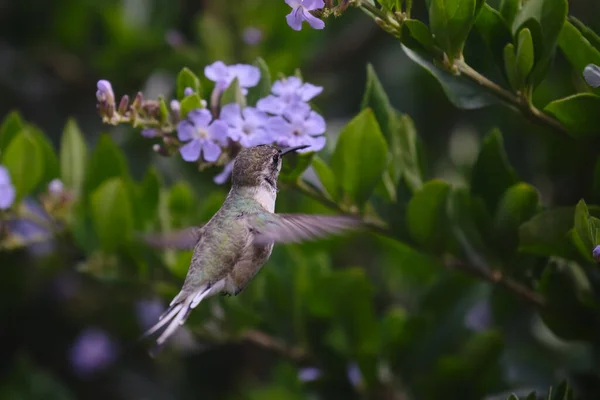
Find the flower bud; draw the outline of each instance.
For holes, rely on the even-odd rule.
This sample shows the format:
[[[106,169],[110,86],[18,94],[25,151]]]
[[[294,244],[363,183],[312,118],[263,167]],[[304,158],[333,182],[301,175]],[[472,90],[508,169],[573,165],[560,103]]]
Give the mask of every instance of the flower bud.
[[[124,95],[121,99],[119,104],[118,109],[119,114],[123,115],[126,112],[129,105],[129,99],[128,95]]]
[[[592,254],[594,259],[598,262],[600,262],[600,245],[597,245],[593,250],[593,254]]]
[[[154,144],[153,147],[153,151],[162,156],[168,157],[169,155],[169,153],[165,146],[158,144]]]
[[[184,96],[186,97],[191,95],[195,92],[194,91],[191,87],[186,87],[184,90]]]
[[[142,92],[138,92],[133,102],[131,107],[134,109],[138,109],[143,105],[144,99]]]

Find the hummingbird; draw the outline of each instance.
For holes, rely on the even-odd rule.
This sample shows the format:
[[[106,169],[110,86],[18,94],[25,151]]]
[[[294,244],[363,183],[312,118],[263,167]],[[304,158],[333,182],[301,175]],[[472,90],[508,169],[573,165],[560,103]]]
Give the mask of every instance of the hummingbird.
[[[155,324],[142,337],[147,337],[165,328],[156,340],[155,350],[159,349],[178,327],[184,324],[191,312],[202,300],[217,294],[238,295],[269,259],[275,243],[290,243],[326,237],[331,234],[338,234],[361,226],[361,220],[350,216],[338,216],[295,214],[278,214],[274,212],[277,193],[277,179],[281,169],[283,156],[309,146],[297,146],[282,150],[272,145],[261,145],[242,149],[234,160],[230,191],[221,207],[205,225],[187,228],[167,235],[148,235],[145,240],[152,246],[182,249],[193,249],[189,269],[181,290]]]

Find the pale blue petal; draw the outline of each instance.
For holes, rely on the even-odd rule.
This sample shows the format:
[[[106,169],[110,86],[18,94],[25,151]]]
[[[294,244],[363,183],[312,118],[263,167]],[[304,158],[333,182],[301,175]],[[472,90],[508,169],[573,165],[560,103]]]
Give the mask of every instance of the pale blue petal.
[[[317,152],[321,150],[325,147],[326,141],[326,137],[324,136],[321,136],[317,137],[306,137],[310,139],[307,144],[308,144],[312,147],[298,151],[301,152],[305,152],[312,151]]]
[[[315,112],[311,111],[308,118],[306,120],[304,126],[304,133],[313,136],[323,134],[326,130],[326,123],[323,117]]]
[[[219,143],[224,145],[227,143],[228,133],[228,124],[220,120],[216,120],[208,127],[207,131],[211,139]]]
[[[182,120],[184,121],[179,122],[177,128],[177,135],[179,139],[179,140],[184,141],[192,140],[194,138],[195,134],[195,128],[191,122],[187,120]]]
[[[305,9],[310,11],[313,10],[324,8],[324,4],[325,5],[323,0],[302,0],[302,5]]]
[[[267,97],[260,99],[257,103],[257,108],[262,111],[268,113],[275,115],[281,115],[286,106],[286,103],[282,101],[278,96],[268,95]]]
[[[211,141],[205,141],[202,146],[202,151],[204,160],[208,162],[215,162],[219,157],[221,153],[221,148],[215,143]]]
[[[277,117],[272,117],[268,119],[267,126],[268,131],[276,138],[279,138],[284,136],[288,136],[292,135],[293,129],[289,122],[279,116],[275,116]]]
[[[301,79],[295,76],[291,76],[281,80],[277,80],[272,86],[272,93],[277,94],[275,95],[282,96],[288,94],[294,93],[301,88],[302,84]]]
[[[199,159],[202,146],[202,141],[199,139],[194,139],[186,144],[180,148],[180,153],[183,159],[188,162],[194,162]]]
[[[236,142],[240,142],[241,144],[241,140],[246,136],[244,132],[240,129],[233,128],[229,128],[228,131],[228,137],[232,140]]]
[[[61,194],[64,190],[64,186],[63,182],[59,179],[53,179],[48,185],[48,189],[49,193],[56,196]]]
[[[293,30],[300,31],[302,27],[302,23],[304,19],[303,13],[302,12],[301,7],[298,7],[293,10],[286,16],[286,20],[288,24]]]
[[[0,184],[0,209],[3,210],[8,209],[12,205],[14,201],[16,196],[16,192],[14,186],[9,183]]]
[[[154,128],[146,128],[148,129],[144,129],[141,131],[141,135],[146,138],[152,138],[158,135],[158,130]]]
[[[6,184],[10,184],[11,182],[11,180],[9,172],[7,168],[3,166],[0,165],[0,185]]]
[[[233,161],[225,165],[222,172],[217,175],[213,178],[213,181],[217,184],[224,184],[228,179],[231,175],[231,173],[233,169]]]
[[[210,80],[214,82],[230,82],[230,77],[229,70],[226,64],[220,61],[217,61],[212,64],[205,67],[204,72],[206,77]]]
[[[236,64],[229,67],[231,72],[232,77],[236,77],[238,80],[241,87],[246,88],[253,87],[257,85],[260,79],[260,72],[259,68],[251,65],[243,64]]]
[[[195,92],[194,91],[191,87],[186,87],[184,90],[184,96],[186,97],[191,95]]]
[[[209,124],[212,119],[211,113],[206,109],[194,109],[188,113],[187,117],[193,124],[197,128],[206,128]]]
[[[297,93],[301,99],[302,101],[307,102],[309,101],[318,95],[323,91],[323,87],[320,87],[309,83],[305,83],[298,89]]]
[[[235,103],[231,103],[222,107],[220,115],[220,119],[226,122],[231,127],[240,129],[243,124],[243,120],[241,114],[241,110],[239,104]]]
[[[324,28],[325,27],[325,23],[321,19],[317,18],[307,11],[303,11],[303,14],[304,18],[309,24],[313,29],[317,29],[319,30]]]
[[[308,104],[301,102],[297,102],[290,104],[285,108],[283,112],[283,116],[289,121],[293,123],[299,123],[305,121],[309,115],[310,111],[310,107]]]
[[[252,107],[245,107],[242,111],[244,119],[247,123],[255,127],[260,127],[265,126],[269,118],[265,112],[261,111],[256,108]]]
[[[302,2],[302,0],[285,0],[286,4],[292,8],[296,8],[300,6]]]

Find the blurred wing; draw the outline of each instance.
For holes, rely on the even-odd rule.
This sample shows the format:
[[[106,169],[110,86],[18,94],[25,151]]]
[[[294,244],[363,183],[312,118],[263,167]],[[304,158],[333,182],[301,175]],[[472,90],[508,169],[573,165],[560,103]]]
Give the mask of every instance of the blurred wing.
[[[589,64],[591,65],[586,66],[583,72],[584,77],[586,82],[591,86],[594,88],[596,88],[600,87],[600,67],[596,65],[593,64]]]
[[[196,244],[200,239],[202,235],[202,227],[192,227],[167,233],[143,235],[143,240],[148,244],[154,247],[161,248],[168,248],[186,250],[193,249]]]
[[[248,220],[251,228],[255,236],[254,242],[257,244],[265,244],[274,242],[285,243],[306,241],[340,233],[346,231],[360,228],[362,224],[360,220],[352,217],[342,216],[309,215],[303,214],[283,214],[261,213],[248,216]]]

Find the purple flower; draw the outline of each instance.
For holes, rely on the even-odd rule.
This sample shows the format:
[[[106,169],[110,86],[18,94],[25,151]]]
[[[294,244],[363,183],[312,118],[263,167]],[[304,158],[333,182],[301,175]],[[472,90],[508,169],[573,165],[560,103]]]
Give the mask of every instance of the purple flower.
[[[309,145],[310,147],[297,151],[301,153],[320,150],[325,146],[326,138],[322,135],[326,129],[325,121],[322,116],[311,110],[309,105],[305,103],[295,103],[285,108],[281,116],[274,116],[269,119],[267,127],[273,137],[280,146],[292,146]]]
[[[160,300],[155,298],[156,299],[146,299],[138,301],[135,306],[137,316],[141,326],[144,330],[148,329],[155,324],[159,317],[163,312],[165,308],[163,304]]]
[[[492,318],[490,306],[489,302],[486,299],[475,304],[467,313],[464,318],[464,323],[466,327],[476,332],[481,332],[489,329],[492,323]]]
[[[189,112],[187,119],[180,122],[177,129],[178,133],[178,138],[182,141],[189,141],[179,149],[184,161],[193,162],[197,161],[202,153],[204,161],[213,162],[218,159],[222,151],[220,145],[225,145],[227,142],[228,129],[227,125],[224,121],[218,120],[212,121],[212,117],[209,111],[205,109],[196,109]]]
[[[205,76],[212,81],[217,83],[218,87],[222,90],[226,89],[233,81],[233,80],[237,78],[243,94],[247,94],[247,88],[256,86],[260,79],[260,71],[258,68],[251,65],[241,64],[237,64],[229,66],[220,61],[214,63],[205,67]]]
[[[353,363],[348,365],[347,369],[347,373],[348,379],[352,385],[356,387],[360,385],[362,381],[362,374],[357,364]]]
[[[230,176],[233,169],[233,166],[234,162],[232,161],[227,164],[224,167],[222,172],[216,175],[213,179],[215,183],[220,185],[225,183],[228,179]]]
[[[600,245],[597,245],[593,250],[593,255],[594,259],[599,260],[600,258]]]
[[[280,115],[287,106],[299,102],[308,102],[322,92],[323,88],[309,83],[303,83],[301,79],[293,75],[282,80],[279,80],[274,83],[271,90],[272,94],[265,97],[257,102],[257,108],[263,111],[276,115]]]
[[[64,185],[61,180],[56,178],[51,181],[48,185],[48,190],[51,195],[55,196],[59,196],[63,193],[64,189]]]
[[[267,123],[269,118],[267,114],[253,107],[246,107],[242,109],[237,103],[231,103],[224,106],[221,111],[220,118],[227,123],[229,127],[228,134],[231,139],[239,143],[244,147],[251,147],[263,144],[273,143],[273,141],[266,128]]]
[[[191,95],[195,92],[194,91],[191,87],[186,87],[184,90],[184,96],[186,97]]]
[[[10,176],[8,170],[4,166],[0,166],[0,210],[4,210],[9,208],[13,203],[15,199],[16,195],[15,187],[12,184]]]
[[[287,24],[293,29],[297,31],[301,30],[303,21],[307,21],[310,26],[315,29],[323,29],[325,25],[323,21],[317,18],[310,13],[310,11],[320,9],[324,7],[324,0],[285,0],[286,4],[290,6],[293,10],[286,16]]]
[[[88,328],[81,333],[75,341],[69,352],[69,356],[72,366],[76,373],[85,376],[91,375],[105,368],[114,362],[117,356],[117,346],[107,334],[102,330],[95,328]]]
[[[306,368],[302,368],[298,373],[298,379],[303,382],[308,382],[313,381],[317,379],[321,376],[321,372],[318,368],[312,367],[308,367]]]
[[[180,110],[180,102],[177,100],[171,100],[170,105],[170,107],[173,112],[177,114],[179,114]]]
[[[249,27],[243,30],[242,37],[243,40],[247,45],[254,46],[258,45],[262,40],[263,36],[263,34],[261,30],[255,27]]]
[[[585,80],[591,87],[596,88],[600,87],[600,67],[596,65],[592,64],[590,64],[585,67],[583,74]]]
[[[110,105],[115,105],[115,98],[111,83],[106,80],[99,80],[97,83],[97,90],[96,95],[98,102],[103,103]]]
[[[146,138],[152,138],[157,136],[158,134],[158,130],[154,128],[146,128],[141,131],[141,135]]]

